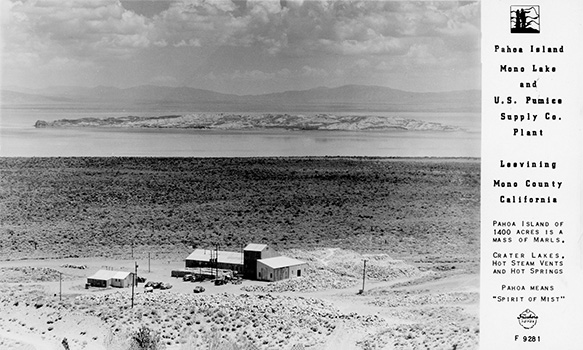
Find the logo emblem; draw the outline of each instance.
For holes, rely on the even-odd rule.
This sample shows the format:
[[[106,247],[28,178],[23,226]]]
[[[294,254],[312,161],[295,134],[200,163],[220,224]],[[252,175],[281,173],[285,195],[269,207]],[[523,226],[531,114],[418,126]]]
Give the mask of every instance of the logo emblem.
[[[511,33],[540,33],[540,10],[538,5],[511,5],[510,8],[510,19]]]
[[[530,329],[534,327],[536,325],[538,317],[534,312],[528,309],[526,309],[526,310],[519,314],[517,318],[519,323],[522,327],[526,329]]]

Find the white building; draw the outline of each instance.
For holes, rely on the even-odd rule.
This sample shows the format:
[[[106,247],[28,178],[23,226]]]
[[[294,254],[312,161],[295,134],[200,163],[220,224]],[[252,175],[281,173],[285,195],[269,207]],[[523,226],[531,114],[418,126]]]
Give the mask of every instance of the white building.
[[[307,263],[303,261],[283,256],[275,257],[257,260],[257,279],[267,281],[278,281],[290,278],[299,277],[304,275],[307,267]]]
[[[110,287],[108,286],[124,288],[132,285],[133,277],[133,273],[129,272],[118,271],[108,270],[99,270],[94,275],[87,277],[87,282],[90,286],[99,287]]]

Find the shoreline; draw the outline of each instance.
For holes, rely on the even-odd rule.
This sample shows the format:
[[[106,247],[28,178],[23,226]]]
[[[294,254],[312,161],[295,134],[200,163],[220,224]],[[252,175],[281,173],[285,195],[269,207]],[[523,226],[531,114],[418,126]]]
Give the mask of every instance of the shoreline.
[[[91,117],[59,119],[49,122],[40,119],[35,122],[35,128],[84,127],[168,129],[223,130],[241,131],[246,130],[269,130],[273,129],[288,131],[390,131],[396,130],[445,132],[464,131],[460,127],[441,123],[435,121],[431,122],[422,120],[397,116],[362,115],[322,113],[310,114],[280,113],[273,114],[267,113],[250,114],[242,113],[191,113],[189,114],[174,114],[150,117],[134,116],[99,118]]]
[[[255,159],[292,160],[312,159],[317,160],[365,160],[370,161],[374,160],[387,161],[457,161],[480,162],[482,157],[448,156],[441,157],[439,156],[353,156],[345,156],[341,155],[329,156],[300,156],[302,155],[294,156],[227,156],[217,157],[211,156],[207,157],[189,156],[8,156],[0,155],[0,159],[71,159],[88,158],[135,159],[190,159],[212,160],[231,159],[242,159],[251,160]]]

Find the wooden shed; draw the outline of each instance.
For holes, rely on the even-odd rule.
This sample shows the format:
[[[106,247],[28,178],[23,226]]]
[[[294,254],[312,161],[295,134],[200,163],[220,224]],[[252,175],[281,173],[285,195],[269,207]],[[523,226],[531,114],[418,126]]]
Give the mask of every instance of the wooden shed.
[[[119,271],[109,270],[98,270],[94,275],[87,277],[87,282],[90,286],[99,287],[116,287],[123,288],[128,287],[132,285],[133,278],[133,274],[130,272]]]
[[[257,274],[256,278],[259,280],[269,281],[273,282],[296,277],[300,277],[304,275],[307,267],[307,263],[303,261],[283,256],[257,260]]]

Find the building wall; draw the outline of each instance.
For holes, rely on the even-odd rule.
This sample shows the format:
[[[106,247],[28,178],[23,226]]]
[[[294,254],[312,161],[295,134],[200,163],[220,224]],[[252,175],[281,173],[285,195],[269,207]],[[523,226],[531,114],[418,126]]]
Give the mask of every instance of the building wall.
[[[261,259],[261,252],[255,251],[244,251],[244,274],[245,278],[250,279],[255,279],[257,275],[257,260]]]
[[[288,279],[290,276],[290,267],[283,267],[275,269],[265,265],[259,264],[258,265],[257,279],[260,280],[268,281],[272,282],[277,281]]]
[[[112,278],[110,284],[111,282],[111,286],[116,287],[124,288],[132,286],[131,285],[133,280],[132,275],[133,274],[129,274],[126,278],[122,279],[120,279]]]
[[[244,274],[245,278],[252,279],[256,279],[258,275],[257,260],[280,256],[280,254],[274,249],[268,246],[266,246],[263,250],[259,251],[244,251]]]
[[[207,261],[191,260],[187,260],[189,259],[185,260],[185,266],[186,268],[205,267],[210,267],[211,263]]]
[[[287,279],[292,278],[304,276],[307,264],[298,265],[292,266],[288,266],[275,269],[272,268],[259,262],[257,264],[257,272],[256,277],[258,280],[269,281],[273,282]]]
[[[276,269],[274,271],[273,281],[278,281],[282,280],[289,279],[290,276],[289,271],[290,273],[290,268],[288,267],[284,267]]]
[[[257,266],[256,279],[259,280],[268,281],[272,281],[273,279],[273,269],[268,266],[258,263]]]
[[[207,268],[213,268],[218,267],[219,269],[230,270],[239,272],[243,273],[243,265],[239,264],[234,264],[230,263],[218,262],[215,266],[215,264],[208,261],[190,260],[185,260],[185,268],[196,268],[200,267]]]
[[[110,280],[95,279],[89,278],[88,277],[87,282],[88,284],[94,287],[108,287],[110,283]]]
[[[88,278],[87,281],[88,284],[94,287],[103,287],[101,288],[110,287],[116,287],[123,288],[130,287],[132,283],[132,274],[129,274],[126,278],[122,279],[117,279],[113,278],[107,279],[96,279]]]
[[[274,249],[268,246],[263,250],[261,251],[261,255],[260,259],[265,259],[280,256],[280,254]]]
[[[290,269],[289,274],[290,272],[290,278],[299,277],[305,276],[305,273],[307,268],[307,264],[300,264],[302,265],[291,266]]]
[[[220,263],[219,263],[219,269],[223,269],[235,271],[241,273],[243,273],[243,265],[241,264]],[[225,267],[220,267],[223,266]]]

